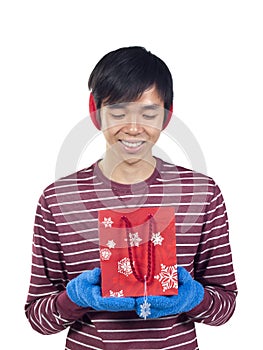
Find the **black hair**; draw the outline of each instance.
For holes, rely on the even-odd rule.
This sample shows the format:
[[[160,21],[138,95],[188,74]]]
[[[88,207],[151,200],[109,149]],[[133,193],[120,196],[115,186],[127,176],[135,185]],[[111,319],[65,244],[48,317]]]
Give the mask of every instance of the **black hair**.
[[[169,110],[172,104],[173,98],[173,85],[171,73],[165,63],[159,58],[144,48],[139,46],[131,46],[118,49],[107,54],[97,63],[90,76],[88,84],[89,88],[92,92],[98,109],[100,108],[102,103],[109,104],[134,101],[140,97],[145,91],[154,85],[160,97],[164,102],[164,108]]]

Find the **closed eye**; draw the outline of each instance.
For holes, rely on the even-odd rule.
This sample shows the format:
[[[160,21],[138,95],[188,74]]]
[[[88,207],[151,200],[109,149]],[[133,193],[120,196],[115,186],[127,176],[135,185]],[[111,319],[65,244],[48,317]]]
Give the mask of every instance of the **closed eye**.
[[[111,113],[111,115],[113,118],[120,119],[125,117],[125,114],[115,114]]]
[[[143,117],[146,119],[155,119],[153,118],[157,117],[158,114],[151,115],[145,114],[143,114]]]

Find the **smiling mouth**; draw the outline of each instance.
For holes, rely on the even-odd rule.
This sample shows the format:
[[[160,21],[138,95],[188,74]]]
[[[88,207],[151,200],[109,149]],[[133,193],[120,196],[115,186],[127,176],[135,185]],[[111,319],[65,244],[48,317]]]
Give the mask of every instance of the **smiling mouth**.
[[[125,147],[132,148],[137,148],[141,146],[145,141],[135,141],[137,142],[133,141],[132,142],[128,141],[120,140],[120,141]]]
[[[140,151],[145,143],[145,141],[131,141],[119,140],[125,151],[129,153],[135,153]]]

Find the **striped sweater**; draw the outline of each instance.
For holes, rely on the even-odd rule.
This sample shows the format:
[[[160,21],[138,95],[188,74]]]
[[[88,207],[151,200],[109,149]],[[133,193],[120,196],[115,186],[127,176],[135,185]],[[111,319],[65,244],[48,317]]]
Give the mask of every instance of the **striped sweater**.
[[[31,325],[37,331],[44,334],[51,334],[69,328],[65,350],[101,349],[114,350],[122,349],[163,349],[194,350],[198,349],[194,323],[199,322],[217,326],[225,323],[231,316],[235,308],[236,286],[229,241],[228,222],[224,201],[219,188],[211,178],[193,171],[167,163],[157,157],[157,164],[153,173],[146,181],[131,185],[118,184],[111,181],[104,176],[96,163],[89,167],[57,181],[44,190],[37,207],[34,230],[31,279],[27,301],[25,306],[26,314]],[[177,244],[177,263],[188,270],[192,276],[205,287],[205,295],[203,301],[190,312],[157,319],[139,319],[135,312],[103,312],[77,306],[69,298],[65,290],[68,282],[84,271],[100,266],[98,228],[98,211],[102,209],[133,208],[170,205],[175,208]]]

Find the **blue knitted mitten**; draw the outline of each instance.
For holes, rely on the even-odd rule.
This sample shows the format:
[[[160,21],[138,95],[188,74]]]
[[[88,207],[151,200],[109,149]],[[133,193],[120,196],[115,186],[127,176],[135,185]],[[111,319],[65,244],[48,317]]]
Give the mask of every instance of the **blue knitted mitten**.
[[[199,304],[200,304],[204,297],[204,289],[202,285],[198,282],[193,279],[190,274],[185,268],[179,266],[178,269],[178,295],[170,296],[148,296],[147,301],[150,305],[150,314],[147,315],[147,318],[158,318],[164,316],[173,315],[189,311],[191,310]],[[143,317],[141,306],[145,300],[144,297],[136,298],[136,312],[138,316]]]
[[[67,284],[66,291],[69,297],[73,302],[79,306],[84,307],[89,307],[96,310],[103,310],[115,312],[120,311],[130,311],[135,310],[135,298],[113,297],[102,297],[101,292],[101,273],[100,268],[94,268],[93,270],[89,270],[82,273]]]

